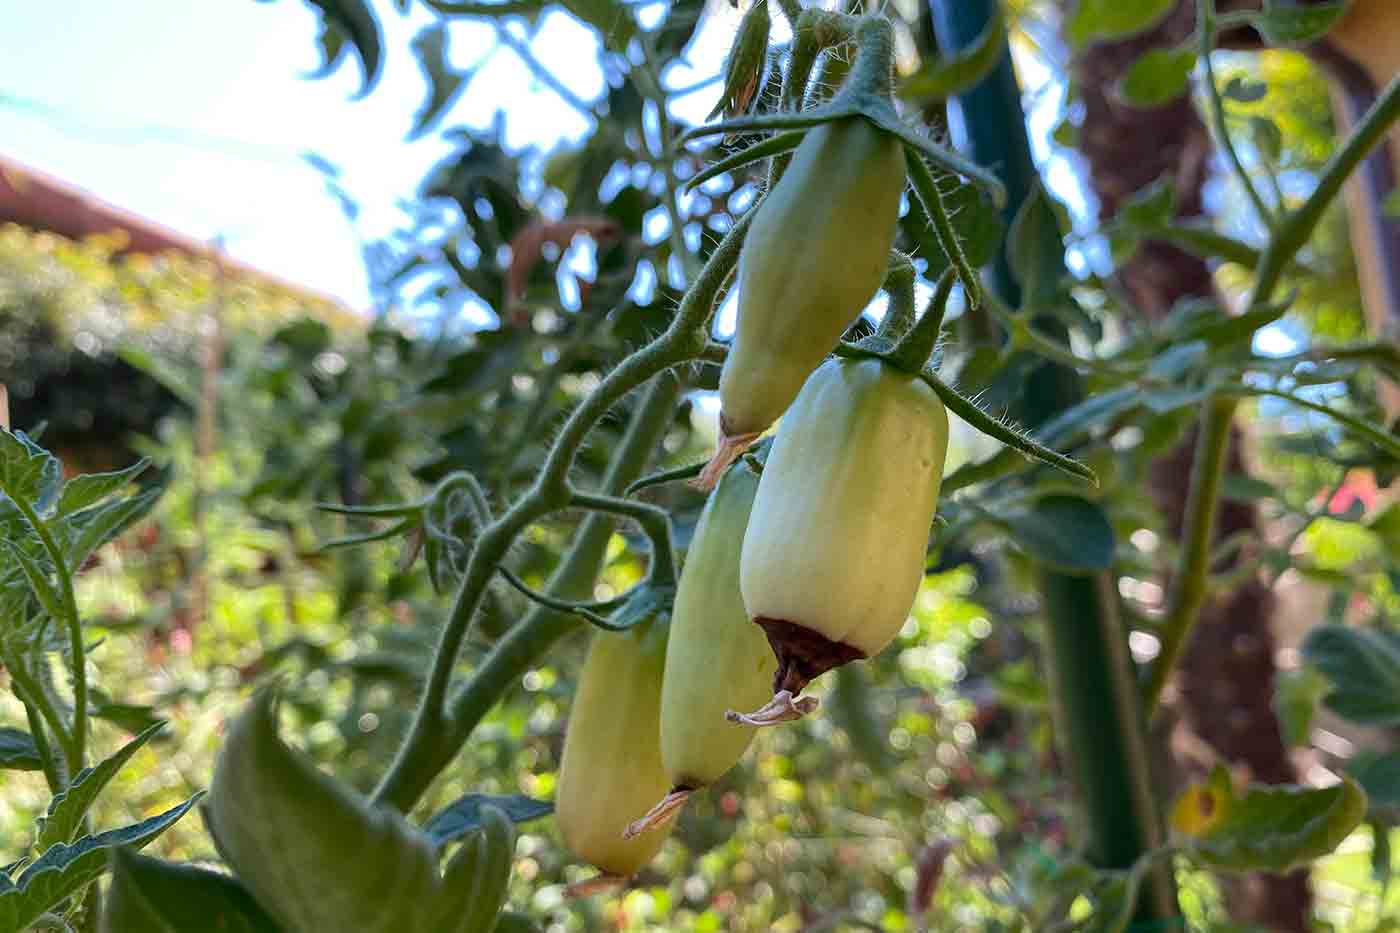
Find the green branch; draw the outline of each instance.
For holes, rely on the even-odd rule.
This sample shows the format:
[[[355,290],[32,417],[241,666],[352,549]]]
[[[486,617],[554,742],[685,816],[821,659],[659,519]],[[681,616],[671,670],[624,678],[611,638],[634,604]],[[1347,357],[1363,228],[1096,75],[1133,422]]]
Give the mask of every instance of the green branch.
[[[1255,284],[1246,310],[1254,310],[1269,302],[1284,270],[1306,243],[1326,210],[1339,193],[1350,174],[1385,137],[1390,128],[1400,116],[1400,76],[1393,78],[1350,135],[1340,150],[1335,153],[1324,168],[1316,188],[1300,208],[1289,214],[1275,231],[1259,263]]]
[[[1170,585],[1166,616],[1160,628],[1160,652],[1149,674],[1144,690],[1144,705],[1149,715],[1155,710],[1166,681],[1185,647],[1209,588],[1209,566],[1213,543],[1215,519],[1229,444],[1231,419],[1238,401],[1229,397],[1217,397],[1208,404],[1199,432],[1194,453],[1183,535],[1184,541]]]
[[[431,781],[455,754],[470,732],[454,725],[448,711],[448,690],[460,649],[491,580],[515,539],[528,525],[554,511],[569,507],[576,494],[567,480],[575,458],[592,428],[622,397],[655,376],[692,359],[706,348],[706,331],[719,292],[734,266],[753,213],[752,209],[733,224],[687,292],[666,332],[615,367],[570,415],[550,451],[532,488],[512,507],[481,530],[474,543],[452,609],[440,635],[422,695],[410,729],[372,799],[406,812],[418,799]],[[641,466],[625,478],[634,480]],[[644,460],[646,452],[631,455]]]
[[[1227,128],[1224,104],[1216,82],[1211,60],[1217,33],[1216,13],[1213,0],[1197,0],[1198,21],[1199,57],[1203,68],[1212,124],[1221,147],[1228,159],[1236,177],[1265,227],[1272,230],[1276,225],[1276,219],[1261,197],[1240,157]]]
[[[906,157],[909,173],[917,199],[951,267],[955,269],[963,285],[969,312],[974,312],[982,305],[982,295],[979,277],[971,267],[953,226],[936,180],[922,159],[921,150],[906,145]]]
[[[30,678],[28,672],[16,657],[4,650],[3,640],[0,640],[0,657],[10,675],[12,690],[25,708],[26,717],[43,765],[45,776],[51,790],[56,793],[66,785],[66,775],[59,768],[44,730],[45,721],[61,743],[66,742],[66,731],[60,716],[40,684]],[[67,758],[67,749],[65,745],[65,761]]]

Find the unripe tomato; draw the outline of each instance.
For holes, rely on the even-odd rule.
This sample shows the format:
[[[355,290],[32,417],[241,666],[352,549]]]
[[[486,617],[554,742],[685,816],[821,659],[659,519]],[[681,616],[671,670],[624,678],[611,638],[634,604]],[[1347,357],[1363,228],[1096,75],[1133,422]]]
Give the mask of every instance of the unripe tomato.
[[[767,429],[789,406],[807,378],[861,313],[883,282],[896,229],[900,199],[907,178],[902,143],[858,116],[816,126],[808,131],[779,182],[759,206],[740,255],[738,275],[739,301],[737,331],[720,380],[722,430],[727,437],[754,435]]]
[[[661,693],[668,627],[664,619],[651,619],[623,632],[595,631],[581,674],[566,732],[556,795],[556,820],[565,843],[575,854],[611,876],[630,877],[655,856],[668,832],[656,832],[624,840],[624,829],[670,790],[671,780],[662,763],[659,738]]]
[[[948,439],[948,421],[943,403],[924,381],[875,359],[831,359],[813,373],[782,422],[761,478],[742,551],[741,588],[748,615],[767,632],[779,664],[777,687],[796,693],[811,679],[832,667],[877,653],[891,642],[908,616],[923,576],[929,534],[936,510]]]
[[[679,585],[667,650],[661,709],[661,756],[671,782],[671,792],[628,831],[642,833],[682,807],[690,792],[713,783],[740,760],[751,741],[755,727],[725,721],[728,709],[758,706],[770,696],[776,662],[762,631],[750,623],[739,588],[740,552],[759,478],[747,463],[738,463],[727,471],[706,503],[686,558]]]

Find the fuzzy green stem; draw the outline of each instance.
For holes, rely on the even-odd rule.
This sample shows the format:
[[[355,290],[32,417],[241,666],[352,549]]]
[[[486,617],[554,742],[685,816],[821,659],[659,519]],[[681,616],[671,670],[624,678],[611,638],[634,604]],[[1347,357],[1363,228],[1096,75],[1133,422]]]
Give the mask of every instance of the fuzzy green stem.
[[[684,190],[689,191],[722,174],[771,156],[781,156],[796,148],[805,136],[805,131],[790,131],[772,136],[713,163],[685,182]]]
[[[507,567],[503,565],[498,567],[498,571],[504,579],[519,592],[532,601],[546,608],[576,615],[599,628],[609,631],[621,631],[631,626],[622,626],[611,623],[603,613],[617,610],[636,594],[631,592],[607,601],[580,601],[559,599],[534,589]]]
[[[777,5],[791,26],[795,28],[801,17],[804,12],[799,0],[776,0]]]
[[[653,486],[695,478],[702,472],[708,461],[694,463],[657,472],[643,477],[629,484],[623,492],[625,496],[630,496]]]
[[[1051,706],[1056,718],[1056,737],[1066,766],[1073,770],[1077,819],[1090,861],[1098,868],[1128,870],[1161,839],[1162,831],[1151,790],[1141,708],[1114,583],[1110,575],[1072,576],[1045,569],[1039,575],[1045,608],[1045,659],[1051,682]],[[986,78],[958,97],[966,120],[970,157],[983,164],[997,166],[1007,193],[1004,216],[1008,223],[1035,193],[1040,182],[1030,152],[1020,90],[1009,56],[1004,55]],[[1030,245],[1032,262],[1047,273],[1033,277],[1034,293],[1023,295],[1003,247],[988,278],[1006,306],[1049,307],[1063,271],[1063,247],[1055,231],[1047,230]],[[976,43],[996,13],[996,0],[930,0],[943,52],[952,56]],[[1038,397],[1021,403],[1021,415],[1037,427],[1083,401],[1083,390],[1074,371],[1057,367],[1037,384]],[[1170,868],[1163,866],[1148,878],[1148,890],[1128,909],[1144,929],[1169,926],[1178,916]]]
[[[1364,420],[1328,407],[1291,392],[1276,389],[1248,387],[1237,387],[1232,394],[1241,395],[1270,396],[1286,400],[1297,406],[1319,413],[1335,421],[1356,436],[1365,440],[1392,457],[1400,458],[1400,441],[1395,434],[1384,429],[1376,427]]]
[[[0,655],[10,676],[15,695],[26,708],[26,716],[32,723],[36,717],[46,723],[64,752],[65,766],[68,759],[68,738],[63,720],[41,683],[32,678],[18,657],[6,652]],[[67,775],[77,773],[68,769],[67,774],[57,773],[61,784],[66,783]],[[36,744],[40,739],[36,735]],[[46,736],[43,740],[48,745]]]
[[[1093,827],[1087,835],[1089,859],[1098,866],[1128,866],[1161,844],[1161,830],[1151,780],[1144,721],[1112,578],[1106,574],[1081,576],[1047,573],[1042,576],[1042,595],[1051,624],[1045,627],[1047,670],[1056,702],[1051,708],[1081,805],[1089,815]],[[1171,916],[1169,892],[1157,890],[1152,898],[1161,915]],[[1093,723],[1097,728],[1085,729],[1076,724]]]
[[[575,492],[570,503],[576,507],[623,516],[632,519],[647,533],[652,545],[651,563],[648,575],[650,581],[658,586],[674,585],[677,578],[675,557],[672,542],[669,516],[666,510],[651,504],[608,495]]]
[[[780,109],[795,110],[801,100],[820,50],[814,28],[811,28],[809,20],[804,18],[795,30],[780,100]]]
[[[874,98],[888,101],[892,92],[894,34],[892,25],[883,15],[862,16],[857,22],[854,37],[857,48],[857,53],[848,78],[834,99],[838,102],[849,95],[851,99]]]
[[[447,765],[483,718],[557,640],[581,623],[574,614],[536,607],[516,626],[507,631],[447,703],[448,715],[439,720],[440,733],[427,733],[416,742],[406,742],[397,760],[375,793],[375,800],[407,812],[417,801],[438,773]],[[666,375],[654,382],[633,414],[627,431],[614,452],[600,488],[606,493],[617,493],[644,470],[646,461],[670,422],[679,388],[676,379]],[[550,595],[566,598],[589,595],[603,564],[614,524],[609,514],[590,514],[580,526],[547,586]]]
[[[13,686],[14,691],[24,708],[31,735],[39,755],[43,772],[51,792],[55,794],[63,789],[66,782],[48,739],[44,721],[39,707],[28,698],[28,691],[20,685],[19,680],[14,680]]]
[[[680,305],[667,331],[618,365],[572,413],[550,451],[533,487],[523,498],[481,531],[475,542],[449,617],[442,629],[414,720],[388,771],[373,794],[374,801],[407,811],[460,747],[467,733],[453,727],[448,712],[448,686],[463,642],[490,581],[515,538],[531,523],[569,504],[573,493],[567,479],[573,460],[593,426],[623,396],[652,377],[693,358],[706,347],[706,327],[714,310],[716,297],[734,267],[754,211],[750,210],[736,222],[713,252]]]
[[[795,113],[799,111],[818,55],[828,46],[844,40],[850,36],[854,21],[853,17],[822,10],[807,10],[795,19],[789,16],[794,35],[779,106],[780,111]],[[768,190],[776,186],[790,162],[790,153],[785,150],[776,153],[769,164]]]
[[[911,147],[906,147],[906,161],[917,198],[951,267],[955,269],[964,286],[969,312],[976,312],[981,304],[980,279],[971,266],[962,248],[936,181],[918,151]]]
[[[1144,704],[1149,715],[1155,710],[1166,681],[1185,647],[1207,593],[1215,522],[1230,437],[1230,422],[1238,401],[1228,397],[1213,398],[1207,406],[1195,448],[1183,535],[1184,539],[1171,584],[1165,619],[1160,629],[1161,648],[1144,687]]]
[[[875,333],[893,344],[909,332],[915,323],[915,283],[917,273],[911,260],[907,255],[897,250],[892,250],[889,265],[883,287],[889,299],[886,313]]]
[[[1203,68],[1212,125],[1221,148],[1225,152],[1235,176],[1265,227],[1271,229],[1276,226],[1276,218],[1262,199],[1239,155],[1227,127],[1223,100],[1216,82],[1211,60],[1217,33],[1216,13],[1214,0],[1197,0],[1197,32],[1199,43],[1198,55]]]
[[[1248,305],[1248,311],[1260,308],[1270,301],[1284,270],[1306,243],[1327,208],[1335,198],[1352,172],[1386,136],[1390,128],[1400,117],[1400,75],[1393,79],[1359,122],[1351,135],[1325,166],[1315,189],[1302,206],[1287,216],[1272,236],[1259,263],[1255,282]]]

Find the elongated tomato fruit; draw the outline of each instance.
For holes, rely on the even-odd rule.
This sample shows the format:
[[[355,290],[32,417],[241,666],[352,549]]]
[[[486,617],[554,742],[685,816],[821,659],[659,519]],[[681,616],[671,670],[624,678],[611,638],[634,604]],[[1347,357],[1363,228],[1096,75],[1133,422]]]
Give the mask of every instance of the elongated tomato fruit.
[[[682,807],[690,793],[715,781],[738,762],[751,742],[755,728],[726,721],[726,711],[737,706],[748,709],[768,700],[777,663],[762,631],[749,621],[739,586],[741,548],[759,480],[750,465],[740,461],[725,473],[702,512],[680,579],[668,644],[661,707],[661,757],[671,781],[670,793],[627,831],[633,835],[646,831]]]
[[[672,783],[660,759],[660,703],[668,626],[663,619],[652,619],[623,632],[595,631],[580,678],[566,732],[556,796],[556,820],[567,847],[611,877],[628,878],[654,857],[668,833],[657,832],[633,839],[622,838],[627,825],[668,791]]]
[[[891,642],[908,616],[922,578],[930,529],[935,514],[948,440],[948,421],[942,401],[923,381],[875,359],[831,359],[814,372],[784,418],[761,478],[742,551],[741,588],[748,615],[765,631],[779,663],[774,689],[796,694],[811,680],[832,667],[877,653]]]
[[[723,465],[787,410],[807,378],[861,313],[883,282],[896,229],[900,199],[907,178],[902,143],[858,116],[823,124],[808,131],[779,182],[760,204],[740,255],[738,273],[739,303],[737,331],[720,379],[722,447],[708,481],[712,485]]]

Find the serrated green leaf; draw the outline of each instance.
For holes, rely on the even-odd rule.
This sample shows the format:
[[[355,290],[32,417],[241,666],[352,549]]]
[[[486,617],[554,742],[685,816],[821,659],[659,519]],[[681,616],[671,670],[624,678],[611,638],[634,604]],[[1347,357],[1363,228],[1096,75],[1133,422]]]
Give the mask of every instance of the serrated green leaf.
[[[1090,573],[1111,567],[1115,541],[1113,529],[1102,506],[1081,497],[1064,494],[1041,496],[1028,505],[1018,506],[996,515],[996,520],[1007,529],[1016,544],[1033,559],[1065,573]]]
[[[1319,671],[1307,664],[1295,670],[1277,672],[1274,679],[1274,691],[1272,699],[1272,708],[1279,721],[1283,739],[1287,747],[1296,747],[1307,742],[1311,733],[1311,725],[1319,704],[1330,688],[1330,681]]]
[[[381,530],[344,536],[329,540],[321,544],[318,549],[322,553],[390,539],[411,531],[418,527],[418,521],[411,519],[404,519]]]
[[[315,507],[319,510],[339,514],[363,517],[397,517],[420,516],[428,506],[428,500],[417,502],[362,506],[349,506],[336,503],[317,503]]]
[[[1275,485],[1246,474],[1231,473],[1224,476],[1222,484],[1222,496],[1226,499],[1242,502],[1256,502],[1267,499],[1281,499],[1282,494]]]
[[[1242,103],[1253,103],[1261,100],[1268,94],[1268,85],[1262,82],[1249,80],[1242,76],[1236,75],[1231,77],[1222,91],[1223,96],[1231,100]]]
[[[1144,108],[1160,107],[1178,98],[1187,92],[1191,74],[1195,67],[1197,55],[1194,48],[1152,48],[1133,62],[1121,78],[1118,87],[1119,96],[1131,105]]]
[[[493,933],[538,933],[538,926],[526,915],[506,910],[499,915]]]
[[[1096,426],[1108,423],[1138,404],[1139,389],[1135,384],[1096,394],[1051,419],[1035,429],[1033,436],[1042,443],[1053,446],[1063,446],[1067,441]]]
[[[1179,379],[1206,356],[1207,346],[1204,341],[1188,341],[1190,342],[1172,344],[1151,361],[1147,371],[1149,376],[1157,380],[1168,382]]]
[[[222,855],[256,899],[279,923],[290,930],[402,931],[411,933],[474,933],[459,914],[444,914],[444,904],[461,905],[461,885],[451,888],[438,870],[436,848],[431,839],[392,810],[371,806],[363,797],[317,769],[306,757],[286,746],[277,735],[273,692],[263,689],[229,729],[215,768],[205,820]]]
[[[1363,751],[1348,761],[1346,770],[1365,790],[1373,810],[1377,808],[1384,808],[1400,812],[1400,751],[1381,752],[1373,751]]]
[[[1276,0],[1267,0],[1264,10],[1253,15],[1250,20],[1267,42],[1274,45],[1298,45],[1311,43],[1325,36],[1347,11],[1347,2],[1335,2],[1304,5],[1283,4]]]
[[[1050,241],[1060,244],[1063,240],[1054,210],[1042,186],[1038,185],[1023,202],[1012,221],[1007,238],[1007,257],[1012,270],[1025,295],[1036,295],[1043,291],[1046,280],[1053,280],[1058,276],[1061,266],[1059,258],[1051,264],[1045,244]]]
[[[153,379],[192,410],[197,409],[200,403],[202,374],[198,367],[161,357],[137,347],[121,347],[117,353],[118,357],[128,364]]]
[[[1200,385],[1194,386],[1187,385],[1179,387],[1155,388],[1141,393],[1141,403],[1150,411],[1159,415],[1172,412],[1186,407],[1198,405],[1214,391],[1209,387]]]
[[[5,541],[6,548],[21,569],[28,583],[30,590],[46,613],[53,619],[60,622],[67,621],[68,616],[57,588],[49,577],[48,572],[36,559],[9,541]]]
[[[1358,723],[1368,725],[1400,725],[1400,644],[1397,639],[1379,631],[1339,625],[1326,625],[1311,631],[1301,647],[1304,657],[1328,678],[1333,688],[1324,701],[1326,706],[1339,715]]]
[[[97,691],[90,690],[89,703],[89,715],[115,725],[133,734],[139,733],[162,721],[151,706],[139,704],[127,704],[98,699]]]
[[[1137,190],[1124,202],[1114,219],[1115,224],[1127,225],[1141,232],[1154,232],[1171,223],[1175,215],[1176,195],[1175,187],[1169,178],[1159,178]]]
[[[607,49],[614,52],[624,52],[637,31],[637,24],[628,6],[618,0],[560,0],[566,10],[580,20],[598,30]]]
[[[58,459],[28,437],[24,432],[0,429],[0,497],[17,498],[28,503],[42,516],[48,513],[56,499],[62,484],[62,467]]]
[[[1000,5],[993,5],[993,14],[975,41],[952,56],[932,59],[901,83],[899,95],[907,99],[925,101],[944,100],[973,88],[985,78],[999,63],[1007,48],[1006,26]]]
[[[99,930],[103,933],[205,933],[210,930],[225,933],[278,933],[278,927],[235,878],[196,866],[174,864],[137,854],[125,848],[112,849],[110,861],[112,880],[108,889]]]
[[[1166,16],[1175,7],[1175,0],[1080,0],[1065,32],[1076,48],[1094,40],[1114,40],[1127,38],[1149,29]]]
[[[1386,553],[1393,555],[1400,561],[1400,503],[1392,503],[1379,513],[1367,523],[1367,527],[1380,538]]]
[[[456,853],[445,870],[444,893],[437,906],[437,917],[432,926],[433,930],[453,928],[468,933],[493,930],[507,894],[516,837],[513,824],[501,810],[489,804],[482,806],[482,825]]]
[[[96,766],[83,769],[66,787],[52,798],[45,816],[40,818],[36,850],[42,853],[54,845],[69,841],[81,828],[83,819],[99,794],[131,757],[164,727],[165,723],[157,723],[143,731],[115,753]]]
[[[22,730],[11,727],[0,727],[0,770],[36,771],[42,769],[42,760],[34,740],[30,734]]]
[[[152,509],[163,492],[162,488],[152,488],[124,499],[113,500],[67,517],[66,537],[68,542],[64,549],[69,568],[76,572],[96,549],[114,538],[143,517]]]
[[[1332,852],[1360,823],[1366,814],[1366,794],[1356,782],[1347,777],[1338,785],[1322,789],[1293,786],[1250,785],[1243,794],[1235,794],[1227,779],[1215,775],[1207,782],[1190,788],[1173,806],[1172,826],[1185,842],[1185,850],[1207,865],[1228,870],[1286,873]]]
[[[1383,202],[1383,212],[1387,217],[1394,218],[1400,217],[1400,189],[1397,189],[1386,196]]]
[[[411,43],[428,84],[428,95],[416,114],[407,138],[411,141],[422,136],[444,115],[465,89],[473,73],[457,71],[450,67],[448,56],[448,30],[440,23],[421,30]]]
[[[974,267],[979,267],[991,261],[1001,248],[1005,227],[1001,215],[988,195],[976,185],[965,184],[952,175],[932,170],[943,199],[944,206],[951,220],[960,245],[969,263]],[[938,241],[931,225],[914,219],[918,212],[913,212],[903,221],[908,223],[911,235],[919,242],[919,254],[929,263],[923,274],[931,280],[936,279],[949,264],[949,260]]]
[[[1250,117],[1249,124],[1254,143],[1271,161],[1276,162],[1282,157],[1283,139],[1282,132],[1278,126],[1272,119],[1263,116],[1255,115]]]
[[[82,890],[106,869],[109,849],[122,846],[141,848],[174,824],[198,801],[202,794],[197,794],[188,800],[162,813],[132,825],[83,838],[71,844],[61,843],[52,847],[34,862],[28,865],[13,888],[0,892],[0,932],[9,933],[22,929],[66,898]]]
[[[121,490],[148,468],[150,462],[144,458],[129,467],[113,472],[81,475],[70,480],[64,485],[58,503],[57,512],[60,516],[78,512]]]
[[[433,816],[424,827],[424,831],[439,845],[444,845],[480,828],[483,816],[483,808],[488,805],[498,808],[512,823],[519,824],[541,818],[553,812],[553,804],[522,795],[496,795],[468,793]]]
[[[382,52],[382,39],[379,24],[369,4],[363,0],[306,0],[320,10],[326,25],[339,31],[351,41],[361,62],[363,79],[358,96],[365,96],[377,81],[381,70]]]

